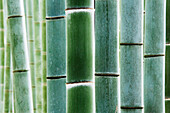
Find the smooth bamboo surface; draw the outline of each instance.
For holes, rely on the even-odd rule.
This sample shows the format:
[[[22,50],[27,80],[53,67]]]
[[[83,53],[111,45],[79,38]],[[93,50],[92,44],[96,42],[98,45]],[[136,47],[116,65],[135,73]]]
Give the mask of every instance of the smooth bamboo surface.
[[[42,94],[43,96],[42,87],[42,56],[41,58],[42,54],[42,47],[41,49],[42,45],[41,47],[42,42],[41,35],[41,31],[40,27],[41,29],[40,14],[40,0],[33,0],[33,14],[34,28],[34,32],[35,48],[35,66],[36,86],[36,113],[42,113]]]
[[[4,58],[5,54],[4,39],[4,13],[3,0],[0,0],[0,60],[1,58],[0,65],[0,106],[1,104],[0,109],[0,113],[4,112],[3,111],[3,107],[4,101],[3,103],[4,97],[4,68],[5,56]]]
[[[165,111],[166,113],[170,112],[170,44],[169,46],[170,42],[170,30],[169,32],[170,28],[170,0],[166,0],[166,49],[165,64]]]
[[[92,0],[83,0],[79,1],[75,0],[66,0],[66,22],[67,50],[67,78],[66,83],[67,81],[66,87],[67,93],[67,100],[66,113],[95,113],[95,102],[94,73],[94,55],[95,57],[94,48],[94,39],[94,1]]]
[[[33,102],[33,107],[34,111],[36,108],[36,94],[35,79],[36,79],[35,76],[35,57],[34,50],[35,52],[34,48],[35,49],[34,45],[35,41],[34,43],[33,28],[33,7],[32,9],[33,5],[33,0],[26,0],[26,10],[27,16],[26,14],[27,26],[27,38],[28,42],[26,43],[28,43],[29,55],[30,71],[31,77],[32,88]]]
[[[47,82],[48,85],[47,90],[48,99],[47,104],[48,105],[47,110],[50,113],[65,113],[66,111],[66,88],[65,84],[66,82],[66,78],[63,78],[59,79],[48,79]]]
[[[96,104],[96,112],[99,113],[108,112],[106,113],[114,112],[119,113],[120,109],[119,90],[119,43],[119,1],[117,0],[96,0],[95,3],[95,74],[96,72],[95,79],[95,94],[96,100],[95,98]]]
[[[25,20],[23,16],[24,16],[23,4],[23,0],[16,0],[15,2],[12,0],[8,0],[7,3],[8,11],[8,15],[9,27],[11,40],[12,55],[13,73],[14,74],[13,78],[14,96],[15,109],[16,113],[33,113],[33,105],[32,96],[31,83],[31,79],[29,71],[28,51],[27,44]]]
[[[150,0],[146,0],[145,3],[146,7],[145,5],[145,32],[144,51],[144,99],[144,112],[148,113],[149,112],[160,113],[164,113],[165,111],[165,100],[164,102],[165,96],[165,92],[164,88],[165,82],[164,82],[165,77],[164,73],[165,75],[165,10],[166,0],[160,0],[154,1]]]
[[[143,111],[143,60],[143,0],[121,0],[120,7],[121,14],[120,31],[120,82],[120,88],[121,112],[126,113],[142,113]]]
[[[65,0],[47,0],[46,3],[46,26],[47,52],[47,112],[52,113],[57,112],[61,112],[65,113],[66,111],[66,84],[65,86],[66,80],[66,35],[65,8]]]
[[[46,55],[46,0],[41,0],[40,4],[41,16],[41,31],[42,47],[42,82],[43,86],[42,84],[43,96],[42,105],[43,113],[47,113],[47,82],[46,78],[47,74]]]

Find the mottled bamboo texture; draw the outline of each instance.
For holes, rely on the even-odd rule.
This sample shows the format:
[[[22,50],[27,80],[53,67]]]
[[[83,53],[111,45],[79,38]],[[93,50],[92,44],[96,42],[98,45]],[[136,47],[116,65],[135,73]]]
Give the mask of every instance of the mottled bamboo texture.
[[[164,104],[165,95],[164,90],[164,85],[165,63],[165,10],[166,0],[155,0],[157,1],[151,0],[146,0],[145,5],[146,5],[145,10],[145,32],[144,51],[144,112],[147,113],[163,113],[165,112],[164,107],[165,107]]]
[[[36,81],[35,79],[36,83],[36,108],[34,109],[36,112],[37,113],[42,113],[42,70],[41,72],[42,68],[42,59],[41,54],[42,54],[41,50],[42,52],[41,47],[41,38],[40,34],[41,36],[40,23],[41,25],[40,18],[40,0],[33,0],[33,21],[34,21],[33,23],[34,27],[33,25],[34,30],[33,32],[35,44],[34,43],[35,47],[35,71]]]
[[[42,47],[42,85],[43,83],[42,87],[43,93],[43,98],[42,105],[43,113],[47,113],[47,82],[46,77],[47,73],[46,58],[46,0],[41,0],[40,4],[41,16],[41,31]]]
[[[66,96],[67,94],[67,105],[66,112],[69,113],[95,113],[95,101],[94,74],[94,48],[94,16],[94,1],[92,0],[66,0],[66,16],[67,46],[67,82],[66,87],[67,91]]]
[[[120,90],[121,104],[121,112],[126,113],[142,113],[143,111],[143,0],[121,0],[120,8],[121,12],[121,21],[120,36],[121,34],[120,43],[120,86],[121,92]]]
[[[35,64],[34,66],[35,62],[35,57],[34,50],[35,52],[34,48],[35,50],[34,46],[35,42],[34,43],[33,28],[33,17],[32,19],[33,15],[33,0],[26,0],[27,10],[26,9],[27,15],[26,14],[27,20],[27,38],[28,42],[26,43],[28,43],[29,55],[30,71],[31,77],[32,88],[33,102],[33,108],[35,111],[36,107],[36,89],[35,85],[36,87],[35,81],[36,77],[35,79]]]
[[[50,113],[57,113],[57,112],[61,113],[65,113],[66,111],[66,84],[65,86],[66,80],[66,31],[65,24],[66,26],[65,17],[65,0],[47,0],[46,3],[46,19],[47,47],[47,112]]]
[[[166,49],[165,64],[165,113],[169,113],[170,111],[170,0],[166,0]]]
[[[120,104],[119,101],[119,0],[95,0],[95,88],[96,108],[96,112],[99,113],[110,113],[114,112],[115,113],[119,113]]]
[[[14,100],[16,113],[33,113],[32,95],[31,84],[31,79],[29,71],[28,52],[26,36],[26,31],[23,6],[23,0],[14,0],[16,1],[11,0],[7,0],[8,16],[9,26],[12,52],[12,56],[13,72],[13,78],[14,96]]]
[[[3,4],[3,0],[0,0],[0,60],[1,58],[0,63],[0,113],[3,113],[3,109],[4,101],[3,103],[4,97],[4,63],[5,59],[4,57],[5,53],[4,40],[4,13]]]

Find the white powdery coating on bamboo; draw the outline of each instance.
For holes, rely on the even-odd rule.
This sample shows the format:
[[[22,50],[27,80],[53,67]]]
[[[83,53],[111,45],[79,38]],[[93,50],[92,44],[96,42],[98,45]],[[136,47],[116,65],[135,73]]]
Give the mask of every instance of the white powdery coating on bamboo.
[[[85,86],[92,86],[93,88],[94,84],[93,82],[83,82],[85,83],[81,82],[79,83],[74,83],[66,84],[66,88],[69,89],[74,87]]]
[[[66,15],[72,13],[83,12],[87,12],[94,13],[95,9],[70,9],[72,10],[68,10],[64,11],[66,12]]]
[[[91,82],[87,83],[76,83],[70,84],[66,84],[66,90],[69,91],[67,90],[74,87],[85,86],[91,86],[93,89],[93,113],[96,113],[96,109],[95,98],[95,83]]]

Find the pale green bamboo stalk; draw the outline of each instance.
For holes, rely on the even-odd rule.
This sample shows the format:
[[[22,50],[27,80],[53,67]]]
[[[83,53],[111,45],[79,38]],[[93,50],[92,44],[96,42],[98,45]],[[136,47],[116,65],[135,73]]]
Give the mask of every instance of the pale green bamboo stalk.
[[[119,113],[120,109],[119,90],[119,43],[119,0],[95,0],[95,51],[95,79],[95,86],[96,106],[96,112],[99,113],[112,113],[110,112],[116,113],[114,112]]]
[[[146,113],[164,113],[165,111],[165,105],[164,101],[165,97],[164,89],[165,65],[165,10],[166,0],[146,0],[145,3],[146,7],[145,8],[145,31],[144,50],[144,108],[145,106],[144,111]]]
[[[24,4],[23,0],[14,0],[16,1],[11,0],[7,0],[8,16],[9,26],[12,52],[13,76],[14,74],[13,79],[14,94],[15,100],[14,99],[16,113],[33,113],[32,91],[31,88],[31,79],[29,71],[28,49],[27,46],[26,30],[24,14]]]
[[[166,8],[166,49],[165,64],[165,113],[169,113],[170,111],[170,0],[166,0],[166,5],[167,3]]]
[[[4,101],[4,113],[8,113],[10,112],[10,108],[9,110],[10,106],[10,100],[11,102],[10,97],[10,93],[12,92],[11,87],[11,75],[12,77],[11,72],[11,50],[10,52],[11,48],[10,42],[9,29],[8,31],[9,27],[8,26],[7,31],[8,33],[6,37],[6,52],[5,56],[6,60],[5,67],[5,88],[4,92],[5,90],[4,94],[5,92],[4,96],[5,94]]]
[[[69,113],[95,113],[95,101],[94,72],[94,48],[94,1],[92,0],[85,0],[87,1],[81,0],[66,0],[66,17],[67,47],[67,82],[66,86],[67,92],[67,105],[66,112]]]
[[[4,13],[3,4],[3,0],[0,0],[0,60],[1,58],[0,65],[0,113],[3,113],[3,109],[4,101],[3,102],[4,98],[4,64],[5,60],[4,56],[5,52],[4,41]]]
[[[34,48],[35,49],[34,45],[35,45],[33,33],[33,0],[26,0],[26,4],[27,8],[26,7],[27,11],[26,9],[27,15],[26,14],[27,20],[27,33],[28,39],[27,37],[28,41],[29,55],[30,67],[30,71],[31,77],[32,87],[33,103],[33,107],[35,111],[36,107],[36,87],[35,78],[36,80],[35,75],[35,57],[34,50],[35,52]]]
[[[57,113],[59,112],[64,113],[66,112],[66,85],[65,87],[66,79],[66,33],[65,24],[66,26],[65,19],[65,0],[47,0],[46,5],[46,19],[47,19],[46,23],[47,23],[46,27],[47,31],[46,30],[47,36],[47,112],[50,113],[56,112]]]
[[[120,86],[121,92],[120,90],[121,104],[121,113],[142,113],[143,111],[143,0],[121,0],[120,8],[121,12],[121,23],[120,21],[121,27],[120,31],[121,36],[120,41]]]
[[[33,11],[34,27],[34,32],[35,48],[35,65],[36,81],[36,113],[42,113],[42,73],[41,68],[42,70],[42,63],[41,65],[42,60],[41,53],[41,46],[40,27],[41,22],[40,21],[40,0],[34,0],[33,3]]]
[[[42,82],[43,86],[42,84],[43,96],[42,107],[43,113],[47,113],[47,84],[46,77],[47,73],[46,69],[47,71],[46,60],[46,0],[41,0],[40,4],[41,8],[41,31],[42,47]]]

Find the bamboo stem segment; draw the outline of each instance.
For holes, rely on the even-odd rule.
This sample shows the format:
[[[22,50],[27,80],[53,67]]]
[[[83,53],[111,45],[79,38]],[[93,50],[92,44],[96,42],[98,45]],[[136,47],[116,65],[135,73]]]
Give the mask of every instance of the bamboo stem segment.
[[[43,113],[47,113],[47,84],[46,86],[47,82],[46,77],[47,73],[46,58],[46,0],[41,0],[40,4],[41,14],[41,31],[42,47],[42,85],[43,83],[42,87],[43,93],[43,98],[42,105]]]
[[[94,1],[92,0],[84,0],[80,1],[76,0],[66,0],[66,17],[67,45],[67,85],[66,83],[67,91],[67,105],[66,112],[69,113],[95,113],[95,107],[94,76]]]
[[[15,1],[11,0],[7,0],[8,16],[9,26],[12,52],[12,56],[13,72],[13,79],[14,95],[15,99],[14,101],[15,105],[15,109],[17,113],[33,113],[32,90],[31,89],[31,78],[29,72],[28,50],[27,45],[26,37],[26,33],[25,20],[23,16],[24,15],[23,0],[17,0]]]
[[[4,101],[3,102],[4,98],[4,66],[5,58],[4,60],[5,56],[4,58],[5,53],[5,49],[3,48],[5,48],[4,43],[4,13],[3,0],[0,0],[0,11],[1,9],[0,14],[0,60],[1,58],[0,65],[0,113],[3,113],[3,109]]]
[[[170,112],[170,100],[167,98],[170,98],[170,44],[169,46],[170,42],[170,30],[169,32],[170,28],[170,0],[166,0],[166,5],[167,3],[166,8],[166,49],[165,64],[165,111],[166,113]]]
[[[33,103],[33,108],[35,111],[36,107],[36,89],[35,85],[36,87],[35,78],[36,80],[35,75],[35,64],[34,66],[35,62],[35,57],[34,53],[35,49],[34,51],[35,48],[34,45],[35,45],[33,33],[33,17],[32,19],[33,15],[33,7],[32,9],[33,5],[33,1],[31,0],[26,0],[26,7],[27,5],[26,9],[27,15],[26,14],[27,22],[27,35],[28,45],[29,53],[30,69],[31,79],[32,87]]]
[[[66,85],[65,87],[66,79],[66,31],[65,24],[66,26],[65,17],[65,0],[47,0],[46,5],[46,19],[47,47],[47,101],[47,110],[49,113],[56,112],[60,112],[65,113],[66,111]]]
[[[154,1],[150,0],[146,0],[145,3],[146,4],[145,11],[146,9],[145,18],[145,32],[144,51],[144,98],[144,108],[145,106],[144,112],[148,113],[152,112],[157,113],[163,113],[165,112],[164,107],[165,109],[164,98],[165,100],[164,93],[164,79],[165,69],[164,71],[165,63],[165,16],[165,10],[166,0],[158,0]],[[151,56],[155,56],[156,57],[151,57]]]
[[[120,109],[119,92],[119,1],[117,0],[95,0],[95,51],[95,73],[96,71],[95,78],[95,86],[96,106],[96,112],[99,113],[110,112],[114,112],[119,113]]]
[[[41,32],[40,28],[41,24],[40,19],[40,0],[34,0],[33,3],[33,14],[34,28],[34,32],[35,48],[35,65],[36,81],[35,79],[36,83],[36,109],[35,109],[37,113],[42,113],[42,70],[41,72],[42,68],[41,70],[42,66],[42,60],[41,53],[42,55],[41,48],[41,40],[42,42],[40,35],[41,37],[40,32],[41,34],[40,30]]]
[[[121,9],[120,7],[121,13],[121,29],[120,36],[121,34],[120,45],[120,86],[121,92],[120,90],[121,104],[121,112],[126,113],[142,113],[143,111],[143,0],[121,0]]]

